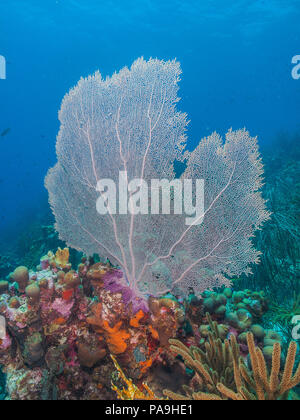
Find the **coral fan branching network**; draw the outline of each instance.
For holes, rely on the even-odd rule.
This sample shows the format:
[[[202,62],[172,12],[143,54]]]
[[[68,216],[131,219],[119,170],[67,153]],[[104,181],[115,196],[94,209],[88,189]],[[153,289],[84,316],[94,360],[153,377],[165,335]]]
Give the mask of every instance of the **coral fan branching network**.
[[[169,290],[185,292],[191,287],[200,292],[211,287],[229,284],[228,277],[251,271],[248,264],[259,261],[259,253],[250,242],[254,233],[269,216],[261,195],[263,169],[258,150],[257,141],[246,130],[228,131],[225,141],[216,133],[202,140],[192,153],[185,151],[186,139],[187,115],[177,110],[178,97],[177,92],[181,70],[178,61],[145,60],[141,58],[133,63],[130,69],[126,67],[109,78],[103,79],[99,73],[81,80],[64,98],[59,115],[61,125],[57,140],[57,164],[48,173],[46,183],[60,238],[70,246],[89,255],[96,253],[108,257],[112,263],[122,268],[125,280],[137,296],[153,295],[157,296],[165,294]],[[174,161],[185,161],[186,168],[180,179],[204,180],[204,210],[190,226],[185,223],[186,216],[182,214],[155,214],[139,212],[125,214],[115,213],[108,203],[106,215],[100,215],[95,207],[100,194],[97,187],[102,179],[109,179],[118,184],[120,172],[125,173],[125,184],[134,179],[140,179],[150,184],[152,179],[166,179],[170,182],[175,180]],[[137,205],[139,191],[131,191],[128,198]]]

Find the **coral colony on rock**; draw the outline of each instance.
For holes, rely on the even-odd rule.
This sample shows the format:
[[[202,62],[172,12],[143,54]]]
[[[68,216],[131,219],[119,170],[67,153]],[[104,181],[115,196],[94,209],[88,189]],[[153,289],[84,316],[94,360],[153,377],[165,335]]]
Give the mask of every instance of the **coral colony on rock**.
[[[287,343],[279,328],[265,325],[275,309],[264,291],[236,288],[234,279],[251,273],[251,265],[260,263],[260,253],[253,244],[254,235],[270,217],[262,194],[263,168],[256,138],[252,138],[246,130],[229,131],[224,140],[216,133],[203,139],[192,152],[185,150],[187,116],[176,109],[180,67],[177,61],[145,60],[141,58],[106,80],[98,73],[80,81],[64,98],[59,116],[61,125],[57,141],[57,164],[48,173],[46,183],[59,237],[70,247],[83,253],[79,265],[71,261],[69,248],[51,250],[42,256],[37,267],[18,266],[0,285],[0,314],[7,324],[0,340],[0,363],[3,367],[2,398],[17,400],[114,400],[277,400],[298,399],[297,388],[300,382],[300,372],[296,341]],[[190,189],[192,201],[184,200],[190,180],[203,180],[204,194],[201,200],[194,189]],[[152,179],[168,181],[158,194],[151,186]],[[184,163],[185,169],[179,178],[173,165],[176,161]]]

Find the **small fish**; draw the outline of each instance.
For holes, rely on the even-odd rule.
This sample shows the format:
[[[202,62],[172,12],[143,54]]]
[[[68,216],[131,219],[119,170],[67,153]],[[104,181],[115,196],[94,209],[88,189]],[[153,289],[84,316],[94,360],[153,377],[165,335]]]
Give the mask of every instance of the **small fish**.
[[[7,135],[7,133],[8,135],[11,130],[12,129],[8,128],[6,129],[1,133],[1,137],[3,137]]]

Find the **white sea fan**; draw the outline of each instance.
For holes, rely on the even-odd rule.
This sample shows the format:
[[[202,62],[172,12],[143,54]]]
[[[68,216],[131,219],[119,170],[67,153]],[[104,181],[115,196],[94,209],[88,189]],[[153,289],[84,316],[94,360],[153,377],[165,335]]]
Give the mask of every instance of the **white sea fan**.
[[[64,98],[59,115],[61,125],[57,140],[57,165],[48,172],[46,185],[60,238],[70,246],[89,255],[96,253],[109,258],[112,262],[122,268],[131,287],[137,294],[158,296],[172,290],[184,293],[190,286],[199,292],[209,288],[231,283],[227,278],[249,272],[249,264],[258,262],[259,253],[252,245],[251,238],[255,232],[269,216],[261,192],[263,168],[259,154],[256,138],[251,138],[246,130],[228,131],[225,142],[215,133],[202,140],[193,152],[185,152],[187,116],[176,109],[180,66],[176,60],[166,62],[155,59],[145,60],[141,58],[134,62],[130,69],[126,68],[104,80],[99,73],[82,80]],[[201,224],[186,225],[186,214],[114,214],[110,208],[106,217],[97,212],[96,203],[99,198],[98,181],[102,179],[112,179],[118,186],[120,170],[127,174],[126,182],[139,177],[150,184],[152,179],[175,179],[174,164],[176,160],[181,161],[186,160],[188,166],[180,179],[204,179],[204,212],[198,217],[204,220]]]

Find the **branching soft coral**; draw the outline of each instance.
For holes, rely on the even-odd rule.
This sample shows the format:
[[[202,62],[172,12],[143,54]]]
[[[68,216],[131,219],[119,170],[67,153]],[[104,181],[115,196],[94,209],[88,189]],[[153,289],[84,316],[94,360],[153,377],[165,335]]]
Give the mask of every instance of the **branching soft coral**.
[[[300,364],[293,375],[297,346],[296,342],[291,342],[289,348],[285,363],[283,373],[281,373],[281,348],[280,343],[275,343],[273,350],[271,371],[269,372],[264,356],[261,350],[255,346],[253,334],[247,333],[247,340],[251,362],[251,369],[246,366],[243,358],[239,356],[239,352],[235,337],[232,335],[230,338],[230,344],[226,339],[221,351],[221,343],[217,341],[213,341],[207,344],[206,364],[203,361],[203,354],[200,349],[194,348],[189,349],[183,344],[177,340],[170,340],[171,350],[177,354],[182,356],[186,365],[195,370],[197,391],[191,388],[184,387],[188,397],[167,390],[163,391],[165,395],[172,399],[179,400],[189,399],[211,400],[285,400],[290,398],[289,392],[300,383]],[[220,379],[213,367],[221,365],[225,373]],[[232,373],[232,367],[234,381],[229,384],[227,379]],[[208,359],[208,355],[213,356]],[[224,362],[223,366],[220,362]]]
[[[283,373],[280,372],[281,356],[281,347],[279,343],[274,344],[272,359],[272,367],[269,374],[267,365],[262,352],[259,348],[255,347],[254,339],[252,334],[248,332],[247,337],[248,346],[251,360],[252,372],[246,367],[244,362],[240,359],[239,365],[235,367],[235,377],[238,384],[238,393],[234,394],[227,387],[221,386],[218,387],[219,391],[226,397],[236,400],[285,400],[289,398],[289,391],[295,387],[300,383],[300,364],[298,368],[293,376],[295,360],[297,349],[297,344],[293,341],[290,343]]]
[[[233,353],[236,354],[238,346],[236,342],[232,341],[231,346],[227,339],[223,344],[220,338],[215,338],[210,332],[208,341],[205,345],[206,350],[205,352],[194,346],[188,348],[178,340],[170,340],[170,348],[173,353],[182,356],[187,367],[194,370],[195,374],[192,387],[183,387],[188,397],[166,390],[163,392],[168,398],[183,400],[188,398],[193,399],[222,399],[222,395],[218,389],[218,385],[221,384],[229,388],[234,388],[234,371],[233,367],[234,363],[234,358]]]

